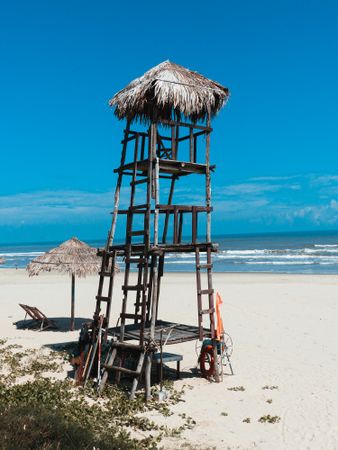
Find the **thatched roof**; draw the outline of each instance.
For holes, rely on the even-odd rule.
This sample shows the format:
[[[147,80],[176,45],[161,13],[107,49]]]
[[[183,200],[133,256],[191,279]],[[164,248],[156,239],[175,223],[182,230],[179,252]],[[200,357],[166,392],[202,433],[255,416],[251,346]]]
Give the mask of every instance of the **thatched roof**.
[[[183,116],[193,121],[204,120],[208,114],[213,117],[226,102],[229,96],[229,90],[221,85],[197,73],[169,61],[165,61],[146,72],[142,77],[136,79],[116,94],[109,102],[110,106],[115,107],[115,115],[120,119],[139,120],[143,122],[179,119]]]
[[[42,271],[51,271],[53,270],[65,273],[73,274],[79,277],[85,277],[86,275],[98,273],[101,263],[101,259],[97,255],[97,250],[94,248],[74,237],[63,243],[58,247],[51,250],[33,260],[27,267],[30,276],[37,275]],[[116,266],[115,270],[118,271],[118,267]]]

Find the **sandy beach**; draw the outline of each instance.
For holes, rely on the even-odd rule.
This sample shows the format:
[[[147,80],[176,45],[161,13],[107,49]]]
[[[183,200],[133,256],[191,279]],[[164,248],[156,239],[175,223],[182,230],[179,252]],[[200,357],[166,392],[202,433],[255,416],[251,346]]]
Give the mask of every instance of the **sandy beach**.
[[[223,297],[223,318],[226,331],[232,336],[234,343],[232,362],[235,374],[224,378],[223,384],[211,383],[190,371],[196,367],[195,341],[170,347],[166,350],[183,354],[182,379],[175,382],[177,389],[186,384],[184,400],[173,407],[174,414],[165,420],[168,425],[180,423],[180,414],[188,414],[197,422],[193,430],[186,430],[180,439],[168,438],[163,442],[164,448],[179,448],[187,444],[194,448],[288,450],[302,449],[329,450],[338,448],[338,393],[337,352],[338,330],[336,325],[338,280],[335,276],[321,275],[215,274],[214,287]],[[1,338],[32,348],[39,348],[44,345],[78,340],[78,332],[54,331],[37,332],[17,329],[13,322],[23,319],[24,313],[17,303],[37,306],[51,318],[64,318],[64,324],[68,323],[70,304],[70,281],[68,277],[55,274],[46,274],[30,278],[24,270],[0,269]],[[197,317],[194,274],[168,274],[163,279],[159,318],[196,325]],[[76,317],[81,321],[92,316],[98,280],[95,276],[76,282]],[[112,319],[116,321],[122,275],[118,274],[116,280]],[[261,423],[258,419],[268,415],[281,417],[279,423]],[[163,416],[152,413],[151,419],[160,422],[164,420]],[[245,390],[228,390],[234,387],[243,387]]]

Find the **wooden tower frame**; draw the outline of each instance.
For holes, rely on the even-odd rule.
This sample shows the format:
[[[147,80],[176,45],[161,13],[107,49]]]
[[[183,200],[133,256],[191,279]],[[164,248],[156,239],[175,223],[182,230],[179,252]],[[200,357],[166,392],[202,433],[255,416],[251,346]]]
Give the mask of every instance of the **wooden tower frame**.
[[[130,397],[134,397],[140,376],[145,375],[146,399],[150,398],[152,356],[159,344],[159,331],[166,327],[173,329],[167,344],[192,340],[210,338],[213,344],[215,361],[217,361],[217,344],[215,324],[214,290],[212,283],[212,253],[218,249],[211,239],[211,174],[215,168],[210,162],[210,135],[212,131],[209,111],[204,122],[171,120],[161,118],[150,121],[149,128],[143,131],[132,130],[133,120],[128,117],[124,132],[120,165],[115,171],[117,177],[111,226],[105,248],[99,251],[102,261],[92,332],[92,345],[96,345],[100,335],[99,324],[103,325],[106,338],[112,336],[108,355],[102,364],[103,370],[99,386],[102,390],[111,371],[115,373],[115,383],[120,381],[121,374],[131,375],[133,379]],[[177,253],[188,252],[195,254],[197,314],[197,326],[170,323],[157,319],[161,282],[165,266],[165,256],[169,253]],[[174,204],[175,187],[180,178],[192,175],[204,176],[205,196],[204,204],[194,205]],[[117,256],[124,260],[124,279],[122,287],[122,301],[118,327],[109,328],[113,295],[114,269]],[[130,199],[127,209],[119,209],[122,183],[126,178],[129,182]],[[125,241],[122,245],[114,242],[117,221],[123,217],[126,221]],[[163,203],[160,183],[162,179],[169,180],[170,186]],[[124,365],[125,353],[134,353],[135,367]],[[182,237],[183,224],[188,218],[191,225],[189,236]],[[205,232],[202,239],[199,231],[199,217],[204,214]],[[137,283],[131,284],[130,273],[136,271]],[[171,220],[173,233],[171,238],[168,232]],[[213,378],[219,382],[217,366]],[[119,301],[119,294],[115,293],[113,301]],[[133,294],[132,311],[128,307]],[[143,197],[142,203],[136,201],[137,196]],[[205,261],[201,261],[201,256],[205,256]],[[143,224],[137,227],[136,222]],[[201,153],[203,140],[204,149]]]

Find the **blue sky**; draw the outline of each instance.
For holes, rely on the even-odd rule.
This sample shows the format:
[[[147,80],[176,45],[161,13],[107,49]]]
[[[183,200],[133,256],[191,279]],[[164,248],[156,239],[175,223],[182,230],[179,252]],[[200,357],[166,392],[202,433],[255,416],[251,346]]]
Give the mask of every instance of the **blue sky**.
[[[0,242],[63,240],[74,234],[84,239],[105,238],[109,223],[115,177],[112,171],[118,164],[122,126],[114,117],[107,103],[108,99],[131,80],[168,58],[218,81],[230,88],[231,98],[214,123],[212,142],[212,160],[218,167],[213,179],[214,208],[213,231],[217,233],[232,233],[334,229],[338,224],[338,47],[338,3],[334,1],[272,1],[169,2],[60,1],[56,2],[37,1],[25,2],[13,1],[3,5],[0,20],[0,151],[1,157],[0,196]],[[197,200],[187,187],[182,194],[182,202]]]

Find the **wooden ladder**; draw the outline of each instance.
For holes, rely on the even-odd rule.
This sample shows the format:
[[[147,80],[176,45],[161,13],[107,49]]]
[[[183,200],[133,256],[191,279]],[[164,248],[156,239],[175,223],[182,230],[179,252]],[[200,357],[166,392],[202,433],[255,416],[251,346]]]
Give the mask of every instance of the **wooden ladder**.
[[[131,390],[129,396],[132,401],[135,397],[135,394],[137,389],[140,377],[142,373],[146,354],[145,348],[143,346],[122,342],[112,341],[105,361],[103,365],[103,369],[101,381],[98,388],[99,392],[102,392],[108,379],[109,372],[115,372],[115,376],[123,374],[131,375],[133,379]],[[136,368],[134,369],[127,368],[123,366],[122,362],[125,356],[126,352],[133,353],[138,357]],[[114,362],[118,359],[117,363]]]
[[[150,298],[151,292],[150,284],[151,280],[150,273],[153,265],[151,256],[149,255],[150,237],[151,192],[152,188],[152,170],[150,162],[146,176],[142,174],[142,178],[138,180],[138,166],[139,138],[136,134],[135,142],[130,196],[130,202],[127,212],[127,218],[124,257],[125,268],[124,272],[122,308],[120,315],[120,332],[119,341],[112,341],[103,368],[99,391],[102,391],[108,379],[109,372],[114,372],[116,384],[120,381],[121,373],[134,377],[129,398],[133,399],[142,373],[146,355],[144,336],[145,323],[149,317]],[[134,324],[140,324],[140,338],[137,344],[125,342],[125,334],[126,320],[133,320]],[[136,187],[146,183],[146,191],[147,203],[135,205]],[[132,369],[124,366],[124,362],[126,353],[132,353],[137,361],[136,368]],[[127,304],[131,293],[136,293],[133,313],[127,312]],[[133,250],[133,237],[142,237],[141,249],[136,254]],[[143,214],[143,228],[134,229],[134,218]],[[130,284],[130,273],[134,264],[137,269],[137,279],[136,284]],[[142,135],[141,161],[144,157],[144,138]]]
[[[198,308],[198,315],[199,337],[201,341],[204,339],[203,316],[205,315],[209,315],[210,324],[210,328],[211,338],[214,339],[215,337],[215,324],[214,315],[215,311],[214,302],[214,291],[212,283],[212,269],[213,267],[211,253],[211,247],[207,247],[206,255],[207,259],[206,264],[201,264],[200,257],[200,250],[197,245],[195,251],[196,275],[197,296]],[[206,269],[207,279],[207,289],[202,289],[201,271]],[[203,298],[204,294],[208,296],[208,308],[204,309],[203,307],[204,305]]]
[[[99,273],[99,282],[98,291],[96,297],[96,306],[94,316],[94,321],[98,320],[100,313],[102,309],[102,303],[106,303],[106,308],[104,324],[104,328],[107,330],[109,325],[109,321],[110,315],[115,272],[116,260],[116,251],[110,252],[102,249],[99,253],[102,259],[100,272]],[[105,283],[106,278],[108,281],[108,289],[106,293],[104,293]],[[107,333],[105,333],[105,340],[107,336]]]

